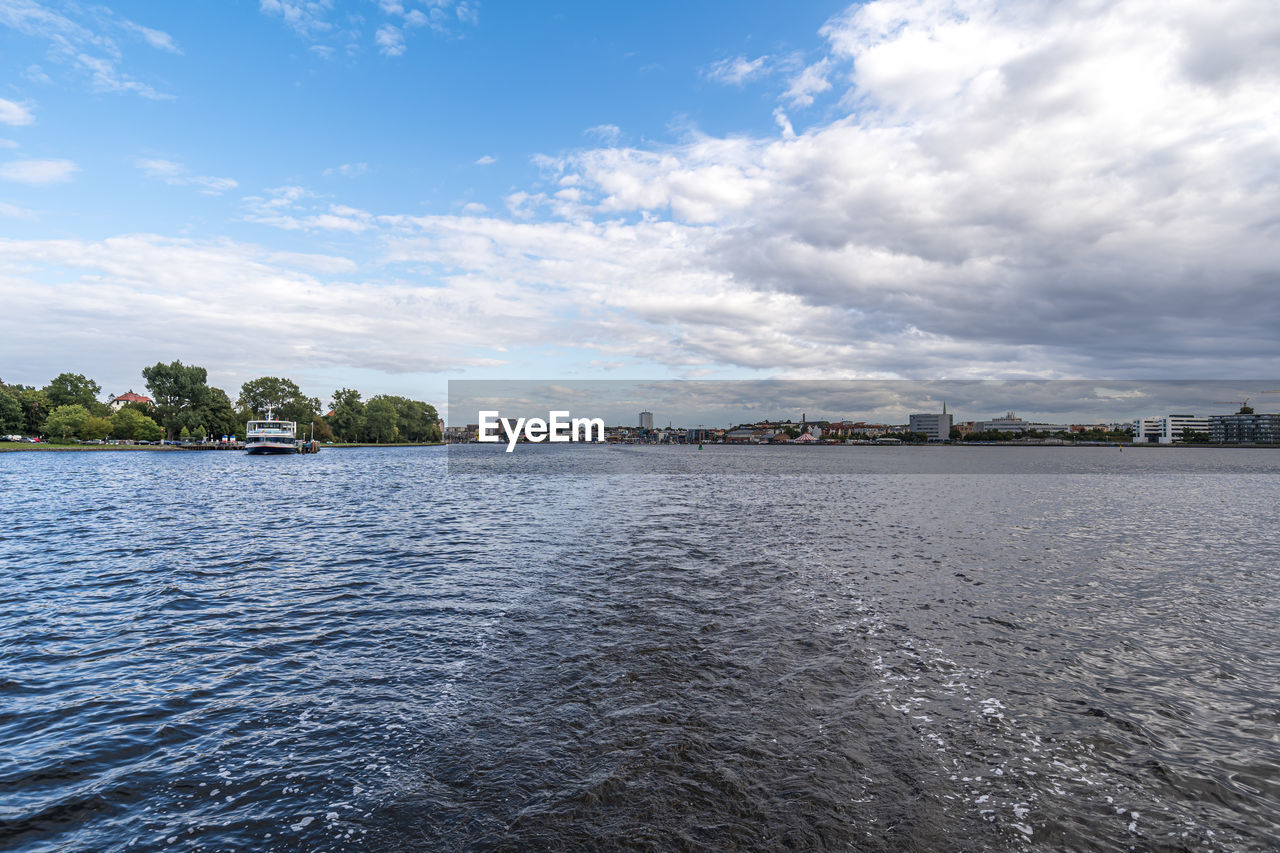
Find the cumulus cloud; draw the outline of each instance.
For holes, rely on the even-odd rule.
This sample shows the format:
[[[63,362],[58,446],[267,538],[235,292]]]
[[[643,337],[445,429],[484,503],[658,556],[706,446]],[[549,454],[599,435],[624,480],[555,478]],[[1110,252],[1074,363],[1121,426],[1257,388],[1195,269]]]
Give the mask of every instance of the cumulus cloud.
[[[544,313],[534,302],[518,300],[499,287],[445,288],[351,276],[355,264],[342,257],[277,253],[256,246],[171,239],[143,233],[100,241],[60,240],[0,240],[0,297],[9,309],[0,313],[0,339],[21,343],[22,358],[43,365],[65,359],[66,331],[73,318],[95,317],[104,342],[110,339],[114,359],[126,365],[179,357],[248,379],[270,364],[288,368],[341,366],[393,372],[433,371],[499,363],[493,356],[473,354],[497,338],[514,345],[535,343]],[[265,292],[273,295],[271,312],[245,312],[244,305],[255,304]],[[124,325],[132,331],[123,337],[111,331]],[[432,346],[422,346],[424,332],[429,332]],[[47,265],[42,275],[32,272],[39,265]]]
[[[73,162],[65,159],[25,159],[9,161],[0,165],[0,179],[31,185],[40,185],[62,183],[70,180],[79,167]]]
[[[245,200],[245,220],[292,231],[354,235],[370,253],[356,272],[332,277],[256,254],[251,248],[131,237],[140,242],[7,244],[0,253],[10,288],[30,293],[31,267],[75,257],[85,279],[54,278],[73,296],[85,280],[109,280],[133,314],[128,293],[157,294],[146,310],[174,313],[187,333],[201,321],[172,307],[163,270],[203,261],[255,282],[283,280],[300,302],[282,321],[281,348],[320,339],[331,362],[386,369],[433,369],[483,357],[490,343],[562,342],[587,348],[604,363],[644,358],[687,374],[725,366],[793,377],[1194,376],[1272,374],[1280,349],[1279,267],[1280,151],[1276,145],[1280,60],[1264,35],[1280,28],[1280,6],[1261,0],[1227,0],[1209,7],[1188,0],[1100,5],[1087,0],[1006,4],[990,0],[872,0],[835,16],[820,30],[824,50],[779,93],[776,133],[719,137],[693,133],[677,145],[620,145],[617,136],[537,160],[539,181],[508,193],[506,214],[465,207],[458,216],[406,216],[362,210],[286,186]],[[433,312],[429,328],[450,330],[425,353],[400,321]],[[230,353],[250,338],[215,312],[207,327]],[[810,103],[823,121],[797,131],[781,108]],[[63,300],[15,303],[51,326]],[[350,316],[356,332],[329,334]],[[0,333],[29,334],[10,319]]]
[[[195,186],[203,193],[211,195],[219,195],[238,186],[238,182],[231,178],[196,175],[190,174],[186,167],[174,161],[156,158],[139,158],[136,165],[147,177],[160,180],[171,186]]]
[[[486,166],[497,162],[497,158],[491,155],[483,155],[475,161],[474,165]]]
[[[34,123],[34,117],[27,105],[0,98],[0,123],[15,126],[29,125]]]
[[[1268,32],[1280,16],[1274,4],[1237,0],[1207,13],[1194,3],[1134,3],[1098,7],[1092,3],[876,2],[852,7],[822,29],[830,51],[818,65],[824,79],[841,79],[850,114],[796,136],[787,121],[782,139],[702,137],[668,148],[598,148],[555,158],[555,170],[576,180],[578,213],[666,219],[686,265],[727,282],[719,306],[787,304],[788,321],[757,315],[751,328],[704,322],[705,313],[672,309],[672,322],[699,333],[670,339],[714,362],[791,365],[834,344],[850,370],[937,371],[1028,369],[1052,376],[1081,371],[1213,370],[1194,360],[1216,352],[1240,369],[1264,371],[1280,350],[1274,337],[1280,306],[1273,297],[1280,255],[1274,236],[1280,154],[1274,144],[1280,65],[1268,51],[1243,45],[1244,61],[1206,68],[1207,47],[1245,39],[1237,22],[1248,20]],[[520,211],[533,204],[554,215],[551,197],[522,193]],[[794,92],[817,96],[821,87],[807,84]]]

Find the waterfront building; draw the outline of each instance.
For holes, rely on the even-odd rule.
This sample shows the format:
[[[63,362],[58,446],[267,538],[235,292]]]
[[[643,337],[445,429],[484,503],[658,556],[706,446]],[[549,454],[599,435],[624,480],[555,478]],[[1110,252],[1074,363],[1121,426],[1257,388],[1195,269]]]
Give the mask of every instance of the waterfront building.
[[[992,431],[1022,434],[1033,431],[1050,433],[1069,430],[1069,426],[1065,424],[1051,424],[1025,421],[1015,415],[1011,410],[1003,416],[979,423],[979,431],[987,432]]]
[[[909,414],[908,431],[915,433],[922,433],[926,435],[929,441],[949,441],[952,426],[953,416],[945,411],[945,404],[944,411],[939,414]]]
[[[1183,431],[1192,431],[1200,433],[1209,433],[1209,418],[1205,416],[1172,414],[1138,419],[1132,423],[1133,435],[1133,444],[1150,443],[1169,444],[1183,440]]]
[[[1209,415],[1208,431],[1210,435],[1210,440],[1216,443],[1247,444],[1280,443],[1280,413],[1237,413],[1228,415]]]
[[[642,411],[639,415],[639,430],[653,430],[653,413],[649,411]]]

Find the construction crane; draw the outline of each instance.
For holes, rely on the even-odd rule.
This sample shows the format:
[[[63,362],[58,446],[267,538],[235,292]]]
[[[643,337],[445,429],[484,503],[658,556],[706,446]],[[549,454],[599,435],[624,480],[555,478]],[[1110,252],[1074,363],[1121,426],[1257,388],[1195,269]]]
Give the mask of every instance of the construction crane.
[[[1270,390],[1266,391],[1261,391],[1248,396],[1242,401],[1215,401],[1215,405],[1238,405],[1240,408],[1237,414],[1254,414],[1254,409],[1248,405],[1250,400],[1254,397],[1263,394],[1273,394],[1280,393],[1280,390]]]

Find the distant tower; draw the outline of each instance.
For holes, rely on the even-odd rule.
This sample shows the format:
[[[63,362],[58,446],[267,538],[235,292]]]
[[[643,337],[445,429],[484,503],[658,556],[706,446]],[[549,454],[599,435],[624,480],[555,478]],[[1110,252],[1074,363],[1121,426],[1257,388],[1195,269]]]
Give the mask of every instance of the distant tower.
[[[649,411],[642,411],[639,415],[639,428],[642,430],[653,430],[653,413]]]

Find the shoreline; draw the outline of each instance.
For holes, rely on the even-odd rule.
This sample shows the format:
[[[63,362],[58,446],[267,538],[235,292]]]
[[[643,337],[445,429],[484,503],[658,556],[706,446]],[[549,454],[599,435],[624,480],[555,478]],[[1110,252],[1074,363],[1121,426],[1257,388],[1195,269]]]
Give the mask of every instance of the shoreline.
[[[0,453],[13,452],[75,452],[134,451],[165,452],[174,451],[189,452],[189,449],[168,445],[66,445],[43,442],[36,443],[18,442],[0,442]],[[334,449],[349,448],[390,448],[442,446],[443,442],[428,442],[424,443],[397,443],[393,444],[359,443],[321,445],[321,449],[330,448]],[[220,452],[242,452],[242,448],[237,448]]]

